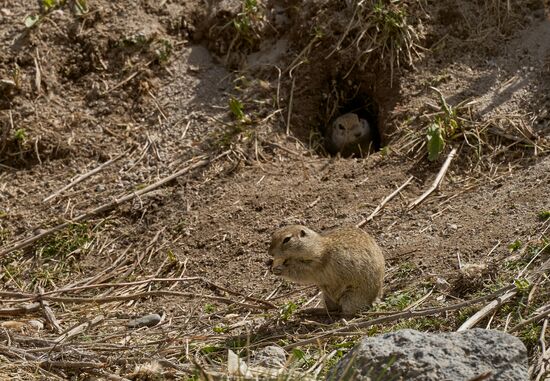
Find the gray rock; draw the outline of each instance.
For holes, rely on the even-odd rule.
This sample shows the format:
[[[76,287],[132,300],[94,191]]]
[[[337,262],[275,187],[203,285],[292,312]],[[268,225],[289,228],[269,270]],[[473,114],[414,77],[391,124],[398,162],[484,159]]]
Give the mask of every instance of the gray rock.
[[[366,337],[328,373],[327,380],[407,380],[438,381],[469,380],[490,372],[490,376],[483,380],[514,381],[528,380],[528,369],[527,350],[519,339],[502,331],[479,329],[473,329],[460,332],[446,333],[425,333],[407,329],[374,337]]]
[[[284,368],[286,361],[286,353],[282,347],[276,346],[268,346],[261,349],[254,353],[250,361],[251,365],[256,366],[275,369]]]
[[[151,327],[156,325],[160,322],[162,318],[159,314],[149,314],[129,321],[126,325],[130,328]]]

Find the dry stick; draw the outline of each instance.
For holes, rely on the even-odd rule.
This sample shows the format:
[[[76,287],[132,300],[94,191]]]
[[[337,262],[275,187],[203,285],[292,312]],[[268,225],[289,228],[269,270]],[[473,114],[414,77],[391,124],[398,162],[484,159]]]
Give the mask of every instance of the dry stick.
[[[512,333],[517,331],[527,325],[533,322],[536,322],[550,315],[550,307],[538,314],[528,319],[527,319],[520,323],[510,329],[509,333]]]
[[[539,369],[537,376],[535,377],[535,381],[540,381],[544,375],[550,373],[550,348],[546,348],[545,339],[546,331],[548,324],[548,319],[545,319],[539,336],[539,340],[541,351],[536,367],[534,369]]]
[[[38,302],[35,303],[32,303],[12,308],[0,309],[0,317],[9,317],[23,315],[30,313],[38,312],[41,308],[41,304]]]
[[[407,186],[408,186],[413,179],[415,177],[411,176],[399,187],[392,193],[384,199],[382,201],[368,217],[356,225],[357,228],[361,228],[364,225],[369,221],[373,219],[385,205],[388,202],[392,199],[398,194]]]
[[[53,340],[56,343],[60,343],[68,340],[73,337],[78,335],[85,331],[89,328],[94,326],[104,320],[104,315],[100,315],[89,321],[85,322],[76,326],[59,336]]]
[[[507,300],[516,295],[517,291],[516,289],[512,289],[507,292],[503,295],[498,297],[492,301],[488,304],[465,321],[457,330],[457,333],[471,328],[474,326],[481,320],[490,313],[501,305]]]
[[[493,298],[515,288],[515,285],[508,285],[490,294],[448,306],[431,308],[415,311],[410,310],[362,322],[355,323],[336,329],[328,331],[316,337],[296,342],[283,347],[285,350],[289,350],[299,346],[315,343],[320,339],[352,334],[356,331],[363,328],[367,328],[374,325],[390,322],[402,319],[434,315],[439,313],[461,309],[461,308]]]
[[[449,154],[438,174],[436,178],[431,187],[418,198],[409,204],[409,209],[412,209],[423,201],[427,197],[436,189],[438,188],[442,181],[444,176],[447,171],[450,164],[458,149],[453,148]]]
[[[133,78],[139,74],[155,60],[151,60],[145,64],[145,67],[139,69],[133,73],[128,76],[128,77],[109,89],[108,89],[101,93],[101,95],[105,95],[118,88],[122,86],[126,83],[133,79]]]
[[[103,283],[80,286],[72,288],[64,288],[45,292],[41,295],[43,296],[61,293],[78,291],[88,289],[97,289],[102,288],[121,287],[139,285],[146,283],[157,282],[175,282],[180,281],[199,280],[203,279],[200,277],[187,277],[183,278],[151,278],[138,281],[131,282],[115,283]],[[33,297],[33,294],[25,294],[25,297]]]
[[[193,298],[202,298],[214,300],[228,304],[235,304],[240,306],[265,310],[273,308],[265,305],[255,305],[234,301],[228,298],[216,296],[173,291],[151,291],[149,292],[145,292],[133,294],[102,297],[61,297],[49,296],[35,295],[31,298],[27,298],[18,300],[10,300],[4,302],[22,302],[34,299],[60,303],[72,303],[76,304],[91,303],[101,304],[119,301],[133,300],[143,298],[155,296],[179,296]]]
[[[206,158],[191,165],[140,190],[124,196],[109,203],[104,204],[86,213],[82,214],[67,222],[58,225],[26,239],[20,241],[6,248],[0,252],[0,257],[4,256],[15,250],[18,250],[27,247],[37,241],[46,236],[61,230],[70,225],[80,221],[85,220],[97,214],[105,212],[113,209],[124,203],[149,192],[171,181],[176,178],[193,170],[207,165],[211,162],[227,155],[230,151],[226,151],[213,159]]]
[[[117,161],[124,156],[129,152],[129,150],[114,158],[111,159],[92,170],[80,176],[73,181],[67,185],[63,187],[47,197],[43,199],[43,202],[46,202],[56,197],[63,192],[84,180],[89,177],[99,172],[107,167]]]
[[[56,333],[60,333],[64,331],[63,330],[53,312],[53,311],[49,305],[48,302],[41,298],[41,296],[44,291],[42,287],[39,287],[38,290],[39,291],[38,300],[42,308],[45,317],[47,321],[50,325],[56,332]]]

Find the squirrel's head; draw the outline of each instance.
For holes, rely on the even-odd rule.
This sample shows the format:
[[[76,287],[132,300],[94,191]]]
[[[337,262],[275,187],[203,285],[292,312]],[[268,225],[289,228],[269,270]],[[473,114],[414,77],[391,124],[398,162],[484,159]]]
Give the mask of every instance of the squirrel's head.
[[[269,253],[272,258],[270,265],[271,271],[276,275],[296,282],[305,283],[311,283],[310,274],[316,265],[320,264],[322,248],[322,237],[314,231],[304,226],[298,225],[292,225],[280,229],[273,233]]]

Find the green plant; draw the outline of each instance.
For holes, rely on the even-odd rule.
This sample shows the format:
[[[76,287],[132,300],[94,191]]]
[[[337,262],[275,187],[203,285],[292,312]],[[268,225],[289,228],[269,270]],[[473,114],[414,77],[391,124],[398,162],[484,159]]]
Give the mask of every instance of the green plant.
[[[206,304],[205,304],[203,309],[205,313],[212,313],[216,311],[216,306],[212,304],[208,303]]]
[[[510,253],[511,253],[518,250],[522,247],[522,242],[518,239],[516,239],[516,240],[508,245],[508,249]]]
[[[239,100],[233,97],[232,96],[229,100],[229,108],[234,117],[237,121],[242,121],[245,119],[244,108],[243,103]]]
[[[437,160],[444,149],[446,144],[446,140],[451,140],[455,138],[457,133],[461,130],[461,126],[456,109],[449,105],[439,90],[432,88],[439,96],[441,111],[427,127],[426,136],[427,142],[428,158],[431,162]]]
[[[299,307],[295,302],[289,301],[282,306],[279,311],[279,315],[281,319],[285,321],[290,319],[297,310]]]
[[[412,302],[412,298],[409,292],[403,291],[399,291],[387,296],[383,303],[388,307],[392,307],[401,310],[408,306]]]
[[[21,128],[20,128],[14,131],[14,139],[21,144],[25,142],[27,136],[26,131],[25,129]]]
[[[80,224],[76,223],[70,225],[65,229],[51,236],[41,240],[37,246],[36,253],[39,253],[41,257],[47,259],[54,258],[58,259],[62,258],[66,258],[78,251],[86,250],[88,245],[92,239],[92,233],[87,224]]]
[[[543,221],[549,220],[550,218],[550,210],[543,210],[538,213],[538,218]]]
[[[218,325],[214,327],[213,330],[216,333],[224,333],[228,331],[228,327],[223,325]]]
[[[242,3],[242,9],[232,21],[232,25],[237,33],[231,44],[234,44],[236,38],[240,37],[246,41],[250,45],[254,45],[260,37],[258,30],[259,23],[263,17],[260,11],[261,10],[258,4],[257,0],[244,0]]]
[[[529,290],[530,286],[530,282],[525,278],[516,278],[518,279],[514,279],[514,284],[518,290],[518,291],[523,292],[525,292]]]
[[[445,145],[445,141],[443,137],[443,129],[439,120],[437,120],[428,126],[426,135],[427,141],[428,156],[428,160],[433,161],[438,160],[439,156],[444,149]]]

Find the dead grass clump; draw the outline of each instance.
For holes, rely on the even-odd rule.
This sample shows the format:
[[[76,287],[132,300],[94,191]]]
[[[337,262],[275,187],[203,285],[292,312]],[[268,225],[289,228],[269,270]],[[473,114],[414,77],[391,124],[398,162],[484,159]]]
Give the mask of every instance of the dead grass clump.
[[[467,100],[461,102],[455,106],[448,104],[439,90],[431,87],[438,99],[438,105],[428,103],[424,112],[419,116],[412,119],[408,119],[403,122],[397,133],[401,134],[391,146],[400,153],[420,159],[425,156],[429,161],[438,160],[443,153],[453,147],[458,147],[459,155],[468,162],[470,167],[474,169],[482,169],[493,168],[494,163],[522,158],[528,151],[536,156],[550,152],[550,143],[546,138],[535,133],[533,127],[524,121],[529,119],[533,125],[536,119],[520,114],[512,114],[496,116],[481,122],[474,109],[475,103]]]
[[[254,51],[258,50],[266,31],[267,24],[265,7],[261,0],[245,0],[241,1],[234,1],[222,2],[212,9],[210,13],[210,21],[208,21],[206,26],[208,30],[206,34],[208,40],[209,48],[223,57],[225,62],[229,67],[236,68],[242,65],[246,55]]]
[[[355,63],[362,71],[369,63],[380,62],[385,66],[389,65],[392,80],[394,73],[394,68],[399,67],[401,63],[406,63],[412,66],[414,61],[413,57],[418,55],[418,45],[419,40],[418,27],[410,24],[407,12],[407,3],[402,1],[367,0],[354,2],[352,16],[342,36],[329,56],[339,50],[351,49],[355,51]]]

